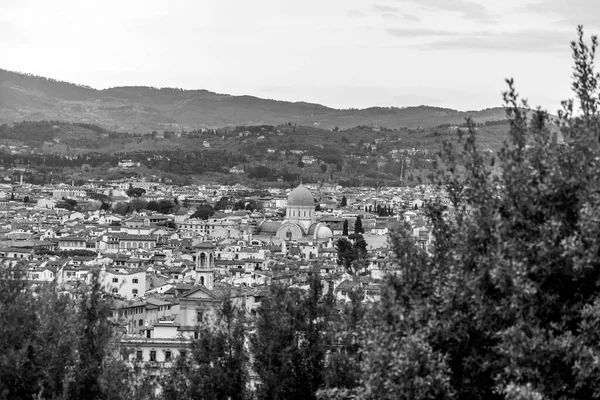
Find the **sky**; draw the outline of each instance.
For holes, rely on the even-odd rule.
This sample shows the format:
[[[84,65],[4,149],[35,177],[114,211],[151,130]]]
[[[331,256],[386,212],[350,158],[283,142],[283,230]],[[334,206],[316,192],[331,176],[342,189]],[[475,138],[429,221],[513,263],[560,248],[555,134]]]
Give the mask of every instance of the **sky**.
[[[477,110],[501,105],[506,78],[514,78],[518,92],[533,105],[555,112],[560,106],[560,101],[571,97],[572,57],[569,43],[577,38],[576,25],[583,24],[587,36],[600,33],[600,0],[195,0],[0,0],[0,68],[29,73],[86,85],[100,89],[117,86],[177,87],[187,89],[205,89],[221,93],[317,103],[337,108],[396,107],[427,105],[464,110]]]

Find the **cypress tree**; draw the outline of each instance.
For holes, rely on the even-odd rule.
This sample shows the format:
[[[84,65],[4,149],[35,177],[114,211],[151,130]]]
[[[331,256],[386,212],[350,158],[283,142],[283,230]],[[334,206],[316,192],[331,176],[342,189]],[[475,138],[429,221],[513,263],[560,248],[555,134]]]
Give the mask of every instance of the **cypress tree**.
[[[364,230],[362,224],[362,220],[360,216],[360,215],[356,218],[354,226],[354,233],[356,234],[360,234],[364,233]]]

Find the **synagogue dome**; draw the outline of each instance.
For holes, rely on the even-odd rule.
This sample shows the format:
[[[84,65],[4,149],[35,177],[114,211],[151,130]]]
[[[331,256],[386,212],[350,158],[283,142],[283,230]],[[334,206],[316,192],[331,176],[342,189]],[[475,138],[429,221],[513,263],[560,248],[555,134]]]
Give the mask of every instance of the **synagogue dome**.
[[[313,196],[309,190],[301,184],[289,193],[287,201],[287,206],[300,207],[315,207]]]

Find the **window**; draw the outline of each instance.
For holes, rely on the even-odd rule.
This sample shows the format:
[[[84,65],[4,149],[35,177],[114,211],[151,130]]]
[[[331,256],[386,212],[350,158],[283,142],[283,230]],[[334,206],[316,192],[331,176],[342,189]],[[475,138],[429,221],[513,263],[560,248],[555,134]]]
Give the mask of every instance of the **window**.
[[[139,319],[138,323],[138,327],[139,325],[140,327],[144,325],[144,321],[143,319]]]
[[[170,350],[166,350],[168,351],[165,351],[165,361],[171,361],[172,355],[171,351]]]
[[[199,334],[198,331],[195,331],[194,334],[194,339],[198,339],[199,338]]]
[[[138,282],[138,278],[133,278],[132,281],[132,283],[137,284]]]
[[[146,336],[147,338],[151,338],[151,331],[149,330],[146,331]]]
[[[134,297],[137,297],[138,293],[138,289],[132,289],[132,293]]]
[[[203,312],[201,311],[197,311],[197,322],[199,323],[203,321]]]
[[[179,354],[181,356],[179,357],[185,358],[187,354],[185,350],[181,350]]]
[[[150,351],[150,361],[156,361],[156,352],[157,351],[154,350]]]
[[[118,283],[118,278],[116,277],[115,276],[112,280],[113,283]]]
[[[136,360],[138,361],[142,361],[143,359],[143,352],[141,350],[137,350],[136,353]]]

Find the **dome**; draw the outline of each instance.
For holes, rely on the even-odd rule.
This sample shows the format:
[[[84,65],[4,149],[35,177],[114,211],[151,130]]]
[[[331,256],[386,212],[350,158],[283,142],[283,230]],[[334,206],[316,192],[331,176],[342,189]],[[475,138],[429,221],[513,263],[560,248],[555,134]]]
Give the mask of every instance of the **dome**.
[[[312,236],[314,240],[320,241],[327,240],[333,236],[331,229],[322,223],[314,223],[309,227],[308,234]]]
[[[279,228],[281,227],[282,223],[281,221],[262,221],[258,227],[258,232],[263,233],[272,233],[272,234],[276,233]]]
[[[301,184],[293,190],[288,196],[287,202],[287,206],[314,207],[314,200],[313,196],[309,190]]]

